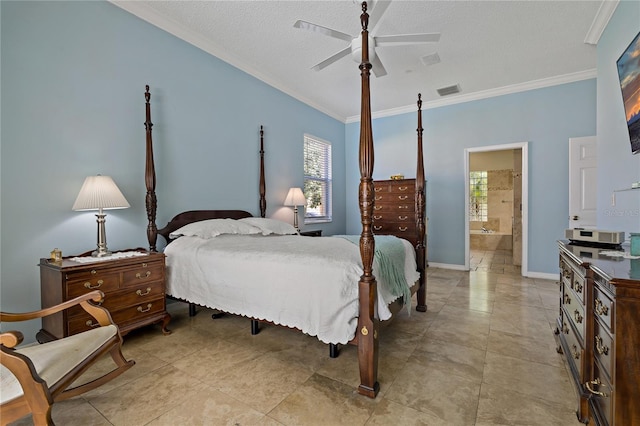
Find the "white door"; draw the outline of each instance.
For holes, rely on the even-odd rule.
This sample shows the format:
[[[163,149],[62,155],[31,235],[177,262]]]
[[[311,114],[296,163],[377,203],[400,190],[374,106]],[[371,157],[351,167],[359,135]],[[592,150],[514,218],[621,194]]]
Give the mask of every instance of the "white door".
[[[590,137],[569,138],[569,228],[596,228],[597,206],[597,148],[595,135]]]

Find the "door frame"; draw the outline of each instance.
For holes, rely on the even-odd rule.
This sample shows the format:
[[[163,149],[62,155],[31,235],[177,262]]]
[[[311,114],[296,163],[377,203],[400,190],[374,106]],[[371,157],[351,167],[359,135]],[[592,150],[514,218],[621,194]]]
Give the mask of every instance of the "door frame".
[[[521,271],[521,276],[528,276],[528,142],[521,142],[507,144],[486,146],[474,148],[466,148],[464,151],[464,171],[465,193],[465,220],[464,224],[465,234],[465,270],[470,270],[470,250],[469,206],[470,187],[469,189],[470,157],[471,152],[472,153],[521,149],[522,173],[522,248]]]

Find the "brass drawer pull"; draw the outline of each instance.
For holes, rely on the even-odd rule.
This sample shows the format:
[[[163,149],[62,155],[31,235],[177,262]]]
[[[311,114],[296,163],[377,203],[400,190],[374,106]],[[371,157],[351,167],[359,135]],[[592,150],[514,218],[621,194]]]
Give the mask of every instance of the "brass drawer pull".
[[[409,206],[405,205],[402,205],[398,206],[398,209],[409,209]]]
[[[382,206],[374,206],[374,210],[378,210],[382,209]]]
[[[142,306],[138,306],[137,309],[138,312],[143,313],[150,311],[152,305],[150,302],[148,305],[147,303],[147,308],[145,309],[144,310]]]
[[[147,263],[142,263],[142,267],[145,268],[148,266]]]
[[[374,226],[374,230],[375,230],[377,231],[382,229],[384,227],[380,226]]]
[[[140,296],[144,296],[148,295],[151,291],[151,288],[149,287],[147,287],[146,292],[143,293],[141,289],[138,289],[136,292],[136,294]]]
[[[566,278],[570,278],[571,276],[571,271],[567,269],[563,269],[563,276]]]
[[[577,323],[582,323],[583,317],[578,310],[575,310],[574,313],[574,317]]]
[[[575,281],[575,287],[576,292],[582,292],[583,287],[581,283],[579,281]]]
[[[564,304],[569,304],[571,303],[571,299],[569,295],[567,294],[565,294],[564,297]]]
[[[374,219],[377,220],[383,219],[381,218],[384,216],[379,215],[374,215]]]
[[[568,335],[569,333],[569,329],[566,323],[563,323],[563,325],[562,329],[563,333]]]
[[[144,275],[144,277],[142,273],[139,272],[135,274],[136,278],[141,279],[147,278],[151,275],[151,271],[147,271]]]
[[[602,315],[607,316],[609,308],[603,304],[603,303],[600,299],[596,299],[595,302],[595,312],[599,315],[604,316]]]
[[[399,221],[400,220],[404,220],[408,219],[408,216],[398,216]]]
[[[408,199],[408,196],[404,195],[402,195],[397,197],[399,198],[397,199],[404,200]]]
[[[384,198],[381,196],[375,196],[374,199],[376,201],[382,200]]]
[[[378,192],[380,191],[384,188],[378,187],[377,187],[373,189],[375,190],[373,191]]]
[[[608,395],[603,392],[599,391],[596,391],[591,388],[591,385],[604,386],[601,382],[599,378],[595,378],[597,379],[591,381],[585,382],[585,386],[589,392],[593,393],[592,394],[601,396],[607,399]]]
[[[408,189],[408,187],[404,186],[406,187],[399,187],[397,188],[401,191],[404,191]]]
[[[574,359],[578,360],[580,358],[580,354],[576,345],[574,345],[576,344],[572,345],[572,354],[574,358]]]
[[[86,282],[84,283],[84,287],[88,289],[95,289],[100,287],[104,282],[102,279],[98,280],[96,285],[92,285],[91,282]]]
[[[93,275],[97,274],[97,272],[94,268],[94,270],[92,270],[89,272]]]
[[[91,328],[99,327],[101,325],[98,323],[93,323],[93,321],[91,320],[87,320],[85,324],[87,326]]]
[[[609,349],[607,346],[603,345],[603,341],[601,337],[596,335],[595,340],[596,348],[597,352],[601,355],[608,355]]]
[[[408,228],[409,227],[398,227],[398,228],[401,232],[405,232]]]

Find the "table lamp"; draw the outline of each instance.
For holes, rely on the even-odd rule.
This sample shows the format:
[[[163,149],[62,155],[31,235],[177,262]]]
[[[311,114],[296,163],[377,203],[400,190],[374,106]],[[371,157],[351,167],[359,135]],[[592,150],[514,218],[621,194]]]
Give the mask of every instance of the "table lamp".
[[[306,199],[300,187],[294,187],[290,188],[284,202],[285,206],[294,206],[294,226],[298,232],[300,231],[298,227],[298,206],[302,206],[306,205]]]
[[[91,253],[93,257],[103,257],[110,256],[111,252],[107,248],[106,242],[105,219],[106,214],[102,210],[129,208],[129,204],[111,177],[107,176],[98,175],[96,176],[90,176],[85,179],[77,198],[71,210],[77,211],[98,210],[96,215],[98,227],[97,232],[97,250]]]

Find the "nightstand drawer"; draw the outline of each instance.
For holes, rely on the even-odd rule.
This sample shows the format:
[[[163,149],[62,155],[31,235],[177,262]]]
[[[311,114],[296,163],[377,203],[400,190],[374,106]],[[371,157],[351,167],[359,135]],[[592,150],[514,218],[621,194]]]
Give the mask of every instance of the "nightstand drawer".
[[[100,305],[112,312],[122,308],[122,307],[134,305],[164,296],[164,287],[162,281],[157,281],[152,283],[142,284],[130,287],[126,289],[106,294],[103,301]],[[79,305],[69,309],[69,317],[75,317],[81,315],[86,315],[86,311]]]
[[[95,273],[84,273],[75,275],[69,274],[69,280],[67,283],[67,298],[71,299],[94,290],[100,290],[104,293],[118,290],[120,281],[120,277],[118,273],[104,273],[95,271]]]
[[[143,302],[114,312],[110,312],[113,321],[120,327],[130,322],[135,322],[143,320],[148,316],[165,311],[165,302],[163,298]],[[98,324],[97,320],[88,314],[73,318],[68,321],[68,334],[70,335],[82,332],[96,327]]]
[[[145,263],[140,264],[139,268],[123,271],[123,287],[135,286],[157,280],[164,280],[164,265],[158,262],[152,263]]]

